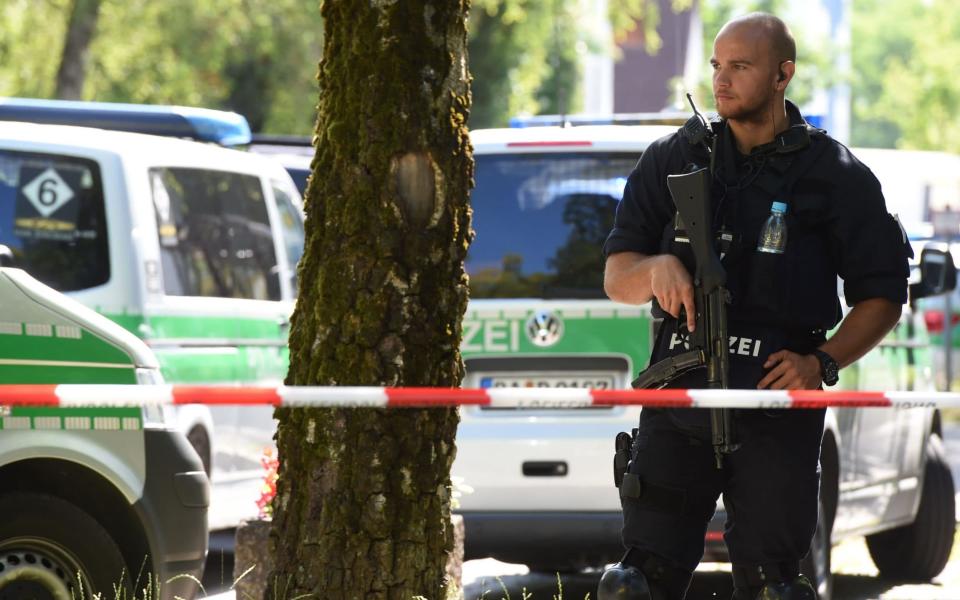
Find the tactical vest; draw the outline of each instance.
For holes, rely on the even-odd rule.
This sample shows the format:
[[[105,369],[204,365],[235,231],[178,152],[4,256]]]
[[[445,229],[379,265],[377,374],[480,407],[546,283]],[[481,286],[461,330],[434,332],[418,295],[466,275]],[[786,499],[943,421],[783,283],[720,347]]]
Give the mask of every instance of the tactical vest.
[[[832,327],[841,317],[837,291],[837,269],[829,253],[824,224],[826,208],[823,198],[815,195],[794,196],[794,186],[810,169],[829,144],[822,131],[803,125],[794,126],[761,151],[765,156],[749,156],[743,169],[737,169],[732,141],[722,125],[714,125],[718,137],[716,165],[712,194],[714,233],[721,261],[727,272],[727,288],[731,296],[728,312],[731,387],[754,388],[765,372],[762,366],[769,354],[784,348],[807,354],[824,341],[824,329]],[[784,254],[756,252],[760,231],[770,214],[773,201],[786,202],[787,244]],[[685,326],[665,313],[654,300],[654,315],[665,318],[658,332],[651,363],[686,350]],[[660,252],[676,255],[692,274],[696,264],[681,223],[676,216],[664,228]],[[684,163],[698,167],[708,165],[709,157],[702,147],[682,142]],[[704,374],[695,372],[673,383],[670,387],[701,387]],[[812,307],[822,314],[811,314]],[[824,294],[833,300],[827,303]]]

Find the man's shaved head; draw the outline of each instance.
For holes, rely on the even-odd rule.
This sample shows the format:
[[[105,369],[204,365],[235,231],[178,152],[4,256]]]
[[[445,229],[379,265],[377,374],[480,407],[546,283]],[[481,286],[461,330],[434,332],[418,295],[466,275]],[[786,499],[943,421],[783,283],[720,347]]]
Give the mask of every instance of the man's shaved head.
[[[793,37],[785,23],[774,15],[757,12],[738,17],[725,24],[716,37],[710,62],[713,69],[713,90],[718,114],[728,120],[738,122],[770,122],[775,103],[783,104],[785,91],[795,73],[796,45]]]
[[[718,38],[724,34],[733,30],[743,28],[767,38],[773,55],[774,63],[785,61],[796,62],[796,45],[794,37],[785,23],[774,15],[759,12],[755,12],[732,19],[724,25],[718,34]]]

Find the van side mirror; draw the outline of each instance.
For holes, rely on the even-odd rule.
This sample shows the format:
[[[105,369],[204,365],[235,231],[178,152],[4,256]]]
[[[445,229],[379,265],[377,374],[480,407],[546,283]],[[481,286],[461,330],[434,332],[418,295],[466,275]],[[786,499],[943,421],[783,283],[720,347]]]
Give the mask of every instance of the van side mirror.
[[[922,250],[919,268],[920,272],[920,281],[910,285],[910,296],[912,300],[943,294],[955,290],[957,283],[957,270],[948,247],[944,245],[929,245]]]
[[[12,251],[7,245],[0,244],[0,267],[10,267],[14,266],[14,256]]]

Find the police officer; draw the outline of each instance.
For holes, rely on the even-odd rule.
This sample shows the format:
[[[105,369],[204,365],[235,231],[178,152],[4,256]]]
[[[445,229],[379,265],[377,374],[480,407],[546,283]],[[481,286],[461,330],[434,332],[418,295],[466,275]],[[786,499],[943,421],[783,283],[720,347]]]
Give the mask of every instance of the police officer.
[[[666,176],[713,164],[713,225],[731,293],[728,315],[731,346],[730,387],[778,390],[813,389],[836,383],[838,369],[850,365],[878,343],[897,321],[906,298],[909,249],[900,224],[887,213],[877,178],[844,146],[806,123],[795,106],[784,98],[795,71],[795,41],[785,24],[773,15],[754,13],[728,22],[716,37],[713,50],[713,91],[720,120],[712,124],[713,144],[690,138],[683,129],[652,143],[629,178],[606,244],[605,291],[612,300],[636,305],[654,301],[654,313],[663,316],[651,362],[685,350],[686,335],[696,327],[692,280],[693,258],[666,185]],[[728,516],[724,535],[732,563],[735,600],[816,598],[814,590],[798,568],[810,547],[818,518],[819,460],[824,410],[734,411],[737,450],[724,456],[722,469],[716,469],[707,414],[697,410],[644,408],[627,473],[640,484],[621,487],[626,555],[600,579],[599,600],[681,600],[703,553],[705,532],[721,493]],[[787,244],[783,253],[758,252],[758,237],[775,201],[786,204]],[[846,303],[853,307],[829,340],[824,335],[842,320],[836,277],[842,278]],[[695,388],[706,384],[702,369],[673,382],[672,387]]]

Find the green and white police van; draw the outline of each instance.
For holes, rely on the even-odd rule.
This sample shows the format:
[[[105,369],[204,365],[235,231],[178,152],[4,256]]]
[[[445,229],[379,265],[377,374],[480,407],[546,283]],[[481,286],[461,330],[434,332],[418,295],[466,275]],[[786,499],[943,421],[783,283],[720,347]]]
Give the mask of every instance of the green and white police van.
[[[206,520],[210,486],[198,456],[168,413],[160,408],[0,407],[0,599],[48,598],[52,599],[133,597],[132,591],[150,588],[154,599],[190,598],[196,593],[207,550]],[[151,384],[164,382],[156,358],[142,341],[117,324],[57,292],[18,269],[0,268],[0,384],[55,384],[88,383]],[[125,595],[115,596],[115,589],[122,589]]]
[[[647,307],[619,305],[604,298],[602,249],[627,177],[649,143],[677,129],[677,125],[575,125],[472,131],[476,171],[472,201],[475,238],[466,258],[471,288],[461,348],[466,364],[465,387],[624,388],[648,363],[655,324]],[[641,409],[627,406],[553,410],[547,401],[538,409],[462,407],[453,475],[466,486],[458,509],[465,519],[465,558],[493,557],[508,562],[527,564],[533,570],[567,570],[613,563],[622,556],[620,502],[611,476],[615,433],[636,427]],[[822,453],[824,520],[805,570],[816,579],[823,598],[829,598],[829,554],[831,542],[865,534],[880,573],[924,579],[942,570],[953,540],[954,486],[943,455],[939,413],[929,408],[911,410],[849,409],[829,411]],[[908,306],[900,323],[872,353],[841,374],[846,389],[933,391],[925,326]],[[707,540],[707,560],[724,560],[721,505]]]
[[[90,127],[5,121],[10,118],[86,123],[231,143],[249,142],[249,129],[242,117],[211,111],[89,103],[55,103],[53,113],[40,101],[0,100],[0,254],[35,278],[110,319],[144,341],[156,356],[167,383],[280,384],[289,360],[285,341],[296,288],[295,268],[303,248],[302,206],[296,187],[282,166],[266,157],[195,141]],[[212,480],[210,530],[234,527],[241,519],[255,517],[264,473],[260,460],[265,447],[272,444],[273,423],[271,407],[199,406],[178,407],[173,417],[198,452]]]

